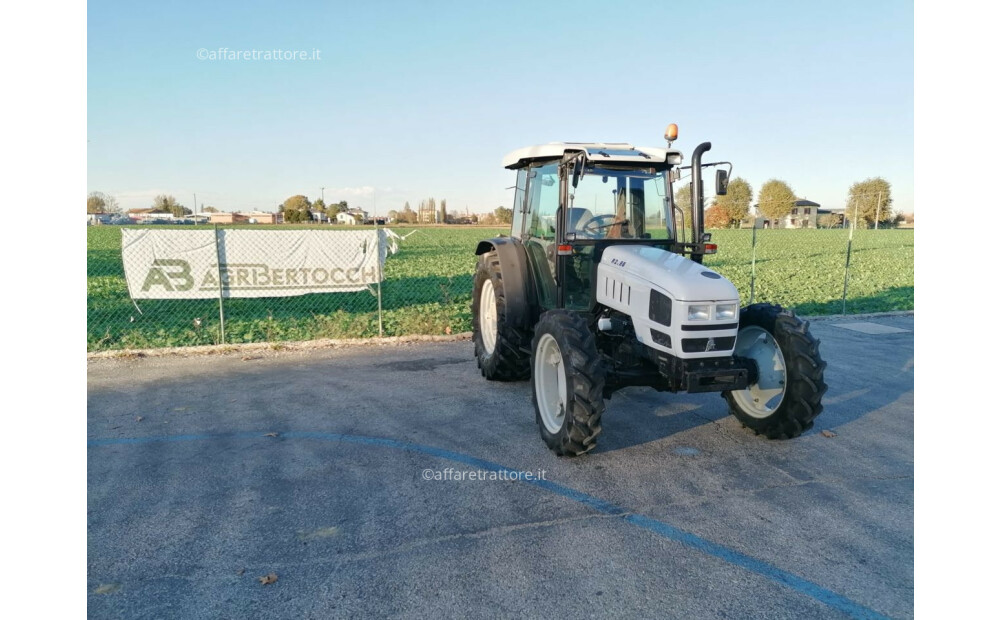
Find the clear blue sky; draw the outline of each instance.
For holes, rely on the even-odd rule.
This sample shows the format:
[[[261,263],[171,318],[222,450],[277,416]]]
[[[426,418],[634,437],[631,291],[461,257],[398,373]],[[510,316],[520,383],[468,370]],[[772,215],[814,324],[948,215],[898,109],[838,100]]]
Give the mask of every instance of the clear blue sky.
[[[483,212],[511,202],[513,175],[501,167],[501,156],[515,148],[548,141],[625,141],[660,147],[666,123],[680,124],[678,146],[687,154],[701,140],[713,141],[712,157],[734,161],[734,175],[745,177],[756,190],[772,176],[788,181],[798,195],[831,207],[843,207],[851,182],[881,175],[892,183],[896,209],[913,211],[913,8],[910,2],[635,3],[619,7],[607,2],[530,3],[300,2],[139,3],[92,0],[88,5],[88,189],[116,194],[125,208],[148,206],[156,193],[171,193],[189,207],[193,200],[225,210],[271,209],[297,192],[316,199],[325,185],[327,202],[341,199],[371,209],[371,187],[375,187],[378,213],[429,197],[448,199],[449,209]],[[320,50],[320,60],[198,60],[198,49]]]

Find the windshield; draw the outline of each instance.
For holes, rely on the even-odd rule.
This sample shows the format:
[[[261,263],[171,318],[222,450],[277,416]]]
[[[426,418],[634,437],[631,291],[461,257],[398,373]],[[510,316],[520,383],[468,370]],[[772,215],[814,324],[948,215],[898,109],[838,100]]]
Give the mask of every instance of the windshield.
[[[576,234],[577,239],[647,239],[674,238],[668,195],[665,189],[665,172],[635,169],[616,169],[588,166],[580,178],[576,188],[570,188],[568,217],[566,231]]]

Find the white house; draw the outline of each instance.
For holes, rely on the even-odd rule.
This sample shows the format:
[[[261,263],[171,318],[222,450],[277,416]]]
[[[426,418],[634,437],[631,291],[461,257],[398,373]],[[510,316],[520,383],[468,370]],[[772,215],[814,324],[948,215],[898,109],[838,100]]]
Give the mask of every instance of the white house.
[[[355,225],[359,223],[359,220],[352,213],[348,212],[339,212],[336,217],[336,222],[339,224]]]

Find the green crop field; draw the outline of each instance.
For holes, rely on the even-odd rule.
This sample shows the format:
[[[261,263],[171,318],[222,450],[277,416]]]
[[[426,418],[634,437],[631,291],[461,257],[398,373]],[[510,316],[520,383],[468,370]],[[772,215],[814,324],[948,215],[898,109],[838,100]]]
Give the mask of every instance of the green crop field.
[[[384,335],[457,333],[471,330],[471,291],[477,241],[503,232],[497,229],[448,227],[430,228],[394,227],[396,233],[407,236],[386,262],[382,294]],[[800,314],[833,314],[841,312],[848,234],[847,230],[758,230],[755,253],[750,230],[712,230],[720,252],[704,261],[733,281],[746,304],[750,300],[752,265],[755,257],[754,300],[772,302],[795,308]],[[219,306],[217,300],[139,300],[134,304],[128,294],[121,261],[121,228],[113,226],[89,226],[87,273],[88,350],[219,344]],[[374,294],[364,291],[356,293],[312,294],[298,297],[224,300],[226,343],[378,336],[378,302]],[[914,308],[914,238],[912,230],[860,230],[854,232],[846,308],[848,314]]]

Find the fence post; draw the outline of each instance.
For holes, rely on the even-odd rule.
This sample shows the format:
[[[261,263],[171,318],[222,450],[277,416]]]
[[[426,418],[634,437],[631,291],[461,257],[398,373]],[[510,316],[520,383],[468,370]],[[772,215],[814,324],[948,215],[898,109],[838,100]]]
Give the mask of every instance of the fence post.
[[[750,298],[748,306],[754,304],[755,294],[756,262],[756,253],[757,231],[756,224],[757,220],[754,216],[752,230],[752,253]]]
[[[219,303],[220,329],[220,344],[225,344],[225,323],[223,297],[222,264],[222,256],[220,251],[219,230],[217,222],[214,226],[215,245],[217,258],[217,275],[219,286],[219,295],[218,299]]]
[[[842,299],[842,314],[846,314],[846,297],[848,289],[849,273],[851,253],[854,228],[854,222],[852,222],[852,226],[849,233],[845,264],[845,269]]]
[[[383,278],[382,265],[383,248],[384,240],[384,235],[381,227],[376,224],[377,240],[377,253],[376,257],[378,278],[377,287],[378,313],[379,337],[383,338],[383,320],[382,297],[382,282]]]

